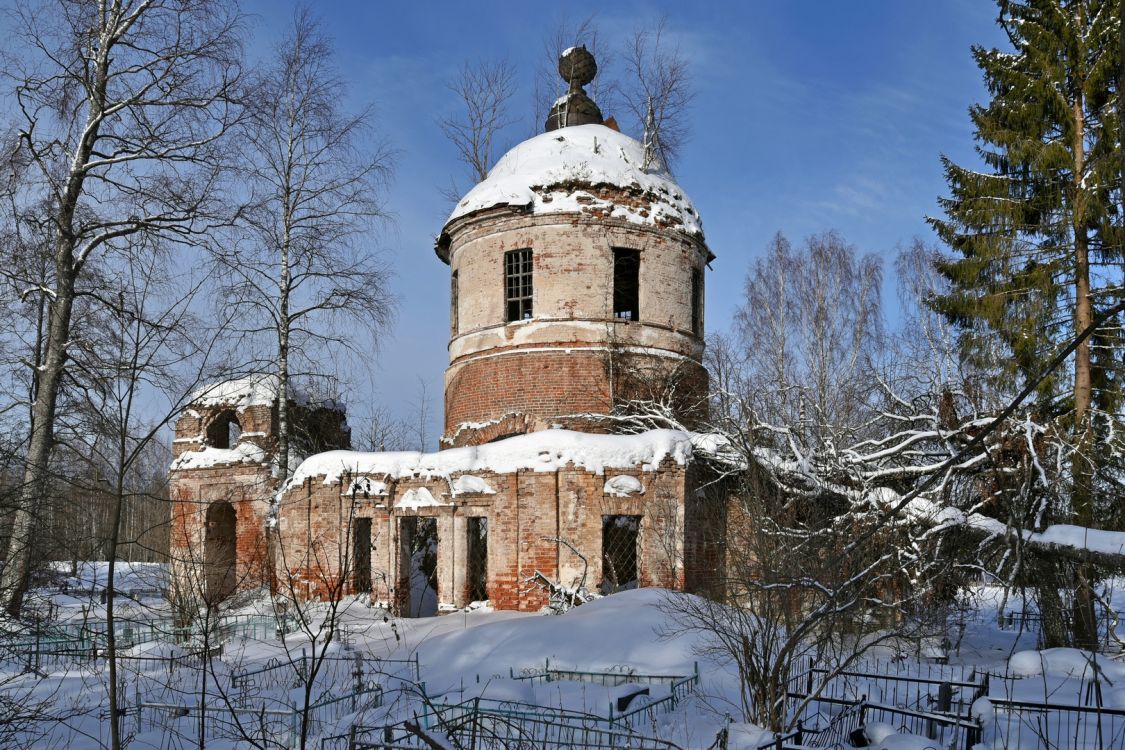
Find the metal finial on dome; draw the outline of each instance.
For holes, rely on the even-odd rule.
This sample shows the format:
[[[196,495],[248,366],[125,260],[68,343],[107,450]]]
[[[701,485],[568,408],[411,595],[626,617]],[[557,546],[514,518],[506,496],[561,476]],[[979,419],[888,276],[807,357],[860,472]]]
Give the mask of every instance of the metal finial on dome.
[[[583,46],[575,46],[563,51],[559,58],[558,65],[558,70],[563,80],[569,84],[572,91],[580,88],[592,82],[597,72],[597,65],[594,56]]]
[[[597,65],[594,56],[583,46],[575,46],[563,51],[559,58],[558,69],[560,75],[568,84],[568,91],[553,104],[545,124],[545,130],[549,132],[562,127],[590,124],[601,124],[603,120],[602,113],[594,101],[587,96],[582,87],[593,80],[597,72]]]

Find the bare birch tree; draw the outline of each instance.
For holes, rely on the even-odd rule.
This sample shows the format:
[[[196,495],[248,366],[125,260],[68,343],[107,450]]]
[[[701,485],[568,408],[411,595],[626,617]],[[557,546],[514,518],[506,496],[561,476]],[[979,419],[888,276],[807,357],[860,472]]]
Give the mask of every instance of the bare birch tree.
[[[104,308],[102,336],[74,355],[74,370],[82,377],[81,400],[77,405],[79,428],[72,433],[70,447],[105,479],[110,514],[103,542],[108,566],[105,590],[109,710],[111,747],[116,750],[125,744],[120,732],[121,707],[118,678],[115,595],[116,569],[121,547],[130,540],[123,536],[123,521],[129,505],[137,503],[144,458],[165,427],[181,412],[187,397],[201,382],[211,347],[192,309],[206,277],[187,274],[170,275],[162,268],[166,259],[157,252],[143,248],[132,248],[117,261],[116,283],[97,295]]]
[[[444,135],[456,148],[459,160],[469,168],[470,179],[474,184],[486,178],[498,152],[503,151],[505,147],[497,142],[503,132],[516,121],[510,110],[510,102],[515,90],[515,67],[506,60],[464,63],[448,86],[459,100],[460,112],[439,119],[438,123]],[[450,193],[451,201],[459,200],[461,193],[454,180]]]
[[[662,17],[650,27],[637,29],[626,42],[623,58],[624,75],[619,85],[620,100],[630,117],[632,130],[641,135],[646,144],[666,167],[671,168],[685,145],[690,134],[688,115],[695,92],[688,62],[677,44],[671,39],[666,16]]]
[[[771,242],[767,255],[755,263],[746,277],[746,302],[736,313],[736,330],[748,364],[745,373],[758,396],[755,406],[764,419],[781,424],[813,441],[827,437],[827,431],[856,427],[862,422],[866,396],[874,382],[875,363],[884,341],[880,302],[881,266],[875,255],[862,255],[834,232],[811,236],[797,252],[780,233]]]
[[[344,111],[345,87],[332,63],[332,45],[307,9],[298,9],[285,39],[279,43],[253,88],[253,101],[243,134],[248,147],[243,174],[251,208],[245,214],[245,233],[237,246],[216,254],[227,278],[225,299],[239,308],[243,316],[232,325],[240,341],[265,346],[263,359],[241,365],[255,371],[270,370],[278,375],[278,479],[285,482],[294,440],[289,410],[291,380],[300,376],[324,375],[326,366],[315,358],[330,358],[341,349],[367,353],[374,343],[358,339],[344,321],[362,324],[374,335],[390,320],[393,307],[388,285],[389,275],[371,245],[376,221],[389,218],[380,200],[391,171],[391,154],[371,136],[369,109],[352,115]]]
[[[37,292],[47,297],[43,360],[37,369],[31,427],[25,457],[22,483],[0,581],[0,603],[9,613],[18,614],[27,585],[34,534],[34,512],[49,479],[58,398],[68,363],[78,286],[95,255],[127,238],[149,233],[183,244],[194,243],[214,226],[225,158],[224,139],[239,117],[240,53],[236,37],[238,18],[226,5],[206,0],[106,0],[96,3],[56,0],[14,10],[19,57],[5,77],[13,83],[19,131],[17,160],[29,165],[16,198],[22,211],[40,212],[51,233],[51,283]]]

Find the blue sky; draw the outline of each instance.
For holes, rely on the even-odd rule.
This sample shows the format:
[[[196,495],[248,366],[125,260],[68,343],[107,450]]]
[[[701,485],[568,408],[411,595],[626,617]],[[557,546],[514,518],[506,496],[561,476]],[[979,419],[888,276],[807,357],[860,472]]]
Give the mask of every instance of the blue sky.
[[[1003,34],[995,25],[996,6],[987,0],[812,2],[675,2],[465,3],[428,1],[413,3],[327,2],[312,6],[337,46],[339,67],[350,88],[351,105],[373,103],[379,132],[398,153],[396,176],[386,204],[395,217],[393,227],[371,241],[394,270],[399,313],[374,362],[346,368],[358,373],[349,401],[355,424],[379,402],[400,418],[416,421],[421,382],[429,397],[429,443],[440,433],[442,372],[447,363],[448,269],[433,255],[433,242],[451,208],[438,189],[455,176],[465,185],[464,171],[434,120],[455,110],[456,102],[445,86],[465,60],[506,58],[519,66],[519,89],[511,108],[522,120],[508,133],[510,145],[538,130],[532,119],[532,79],[543,56],[543,40],[560,22],[593,16],[610,43],[666,14],[669,28],[692,69],[697,91],[691,113],[691,137],[676,167],[677,177],[701,213],[708,242],[717,257],[707,281],[708,330],[725,330],[739,301],[745,271],[779,229],[794,240],[833,228],[860,249],[885,258],[888,277],[897,246],[917,237],[934,239],[923,218],[937,211],[936,198],[946,192],[938,159],[942,152],[961,162],[973,161],[968,106],[986,96],[969,45],[1002,46]],[[289,2],[260,0],[246,6],[254,15],[252,49],[263,49],[291,17]]]

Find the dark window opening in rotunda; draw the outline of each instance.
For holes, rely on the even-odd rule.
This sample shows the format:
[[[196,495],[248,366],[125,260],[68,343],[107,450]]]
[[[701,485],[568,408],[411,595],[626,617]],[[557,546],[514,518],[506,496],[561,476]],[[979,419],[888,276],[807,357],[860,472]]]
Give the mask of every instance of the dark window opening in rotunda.
[[[692,268],[691,303],[691,325],[693,334],[701,337],[703,334],[703,275],[701,269],[697,268]]]
[[[532,267],[532,252],[530,248],[507,251],[504,256],[505,262],[505,293],[508,322],[530,319],[532,315],[533,274]]]
[[[453,271],[451,277],[451,290],[450,301],[451,313],[451,335],[457,335],[459,328],[459,313],[458,309],[459,297],[459,290],[458,271]]]
[[[372,519],[367,517],[355,518],[353,533],[352,563],[353,569],[353,592],[360,594],[370,593],[372,587],[371,564],[371,553]]]
[[[634,321],[639,320],[639,285],[640,251],[631,249],[613,248],[614,264],[613,291],[613,316],[618,319]]]

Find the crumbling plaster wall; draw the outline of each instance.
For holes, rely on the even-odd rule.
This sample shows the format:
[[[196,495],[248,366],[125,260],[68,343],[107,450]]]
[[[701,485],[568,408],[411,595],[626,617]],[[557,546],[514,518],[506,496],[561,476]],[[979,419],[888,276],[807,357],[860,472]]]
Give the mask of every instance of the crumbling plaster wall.
[[[689,367],[705,380],[701,364],[703,340],[692,331],[692,271],[703,268],[709,255],[703,243],[678,232],[618,220],[578,215],[513,215],[507,210],[501,213],[488,212],[450,224],[450,265],[458,280],[456,327],[449,344],[450,364],[445,376],[445,433],[450,438],[461,424],[487,422],[511,413],[525,413],[549,423],[558,415],[608,412],[622,396],[617,381],[624,366],[652,372]],[[506,322],[504,252],[522,248],[533,249],[533,318],[525,321]],[[613,319],[613,249],[621,247],[640,251],[639,294],[640,319],[634,322]]]
[[[690,468],[667,461],[655,470],[607,471],[603,474],[572,467],[550,472],[476,473],[495,493],[452,493],[451,478],[412,478],[393,481],[383,477],[370,477],[386,485],[386,494],[373,496],[351,490],[356,477],[346,475],[327,484],[320,477],[308,479],[284,493],[279,512],[279,547],[287,569],[278,573],[299,584],[308,595],[325,596],[337,588],[354,594],[350,528],[356,518],[372,518],[371,600],[400,607],[407,598],[405,560],[400,551],[400,519],[412,515],[437,518],[438,540],[437,596],[440,610],[449,611],[469,604],[469,589],[466,572],[468,517],[488,518],[487,591],[494,608],[536,611],[547,603],[547,592],[532,582],[536,572],[568,587],[582,584],[595,592],[602,579],[602,518],[606,515],[635,515],[641,517],[638,551],[639,586],[684,587],[684,499],[693,481]],[[644,491],[627,497],[615,497],[604,490],[607,480],[621,473],[637,477]],[[421,488],[427,490],[437,503],[427,507],[401,507],[407,492]]]

